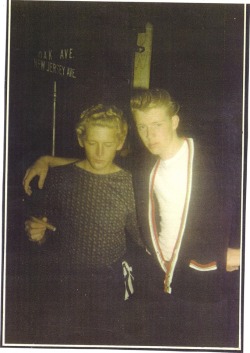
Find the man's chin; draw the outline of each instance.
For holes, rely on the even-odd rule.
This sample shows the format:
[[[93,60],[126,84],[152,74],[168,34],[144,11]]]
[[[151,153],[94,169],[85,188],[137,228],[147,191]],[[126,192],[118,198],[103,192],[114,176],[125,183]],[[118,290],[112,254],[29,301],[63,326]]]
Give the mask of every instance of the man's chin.
[[[152,154],[154,155],[158,155],[159,153],[159,151],[155,148],[151,148],[147,147],[148,151]]]

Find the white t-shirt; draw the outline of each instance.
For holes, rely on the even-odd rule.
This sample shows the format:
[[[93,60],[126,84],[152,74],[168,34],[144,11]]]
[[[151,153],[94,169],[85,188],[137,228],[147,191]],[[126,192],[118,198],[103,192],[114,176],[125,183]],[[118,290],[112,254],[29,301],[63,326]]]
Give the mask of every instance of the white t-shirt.
[[[173,250],[179,233],[187,189],[188,149],[187,141],[184,141],[182,146],[175,156],[170,159],[165,160],[161,160],[155,177],[154,189],[160,208],[160,223],[159,244],[160,247],[165,260],[169,261],[172,255]]]

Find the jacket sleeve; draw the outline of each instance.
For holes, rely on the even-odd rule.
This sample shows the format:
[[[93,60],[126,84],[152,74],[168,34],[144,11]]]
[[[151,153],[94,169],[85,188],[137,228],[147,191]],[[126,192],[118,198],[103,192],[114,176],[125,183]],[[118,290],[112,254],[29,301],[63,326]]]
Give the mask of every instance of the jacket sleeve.
[[[126,222],[125,229],[126,227],[126,232],[131,240],[141,247],[144,247],[141,234],[138,225],[136,209],[135,204],[135,200],[132,182],[132,178],[131,178],[128,185],[127,194],[128,210],[126,218]]]
[[[184,240],[182,245],[183,253],[183,259],[189,264],[191,260],[200,264],[203,266],[212,263],[216,264],[217,270],[225,270],[226,260],[226,254],[229,238],[229,227],[227,209],[227,199],[225,196],[223,188],[223,179],[219,170],[216,166],[212,158],[207,155],[196,153],[194,160],[191,195]]]

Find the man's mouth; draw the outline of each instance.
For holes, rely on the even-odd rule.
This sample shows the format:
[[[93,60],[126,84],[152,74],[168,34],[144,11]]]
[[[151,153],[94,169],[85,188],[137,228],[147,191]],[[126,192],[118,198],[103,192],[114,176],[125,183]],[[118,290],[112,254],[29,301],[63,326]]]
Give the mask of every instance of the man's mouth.
[[[148,146],[150,149],[154,148],[159,144],[157,143],[150,143]]]

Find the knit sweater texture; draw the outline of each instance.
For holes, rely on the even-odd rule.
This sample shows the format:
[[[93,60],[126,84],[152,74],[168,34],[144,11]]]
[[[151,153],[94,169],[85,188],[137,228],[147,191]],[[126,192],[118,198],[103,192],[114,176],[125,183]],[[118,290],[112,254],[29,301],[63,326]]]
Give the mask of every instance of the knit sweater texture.
[[[132,178],[129,172],[123,170],[110,174],[101,175],[91,173],[73,164],[65,166],[53,168],[49,171],[44,189],[44,195],[38,216],[47,216],[49,222],[53,224],[57,229],[55,234],[51,232],[42,247],[47,254],[53,252],[50,257],[52,262],[63,262],[64,270],[72,271],[72,267],[76,270],[81,270],[83,266],[87,268],[103,268],[111,265],[123,257],[126,252],[126,235],[129,234],[136,243],[141,244],[136,217]]]

